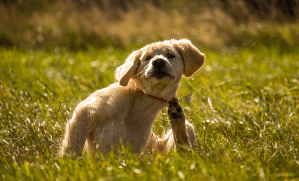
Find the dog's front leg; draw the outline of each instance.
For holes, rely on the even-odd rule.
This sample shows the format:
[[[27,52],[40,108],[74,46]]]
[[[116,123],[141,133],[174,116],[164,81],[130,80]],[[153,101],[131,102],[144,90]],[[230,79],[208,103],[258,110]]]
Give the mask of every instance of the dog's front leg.
[[[82,150],[84,146],[85,142],[91,131],[93,127],[93,121],[89,119],[90,115],[88,109],[80,108],[82,109],[77,109],[74,114],[72,119],[67,122],[66,127],[64,139],[62,143],[61,154],[62,155],[70,154],[73,155],[78,155]]]
[[[184,112],[182,108],[179,103],[178,99],[177,98],[173,98],[169,103],[167,112],[171,129],[172,127],[173,140],[170,138],[167,145],[171,145],[174,143],[168,143],[170,142],[174,142],[177,148],[186,147],[191,147],[194,145],[195,141],[195,135],[193,126],[188,122],[186,121]]]

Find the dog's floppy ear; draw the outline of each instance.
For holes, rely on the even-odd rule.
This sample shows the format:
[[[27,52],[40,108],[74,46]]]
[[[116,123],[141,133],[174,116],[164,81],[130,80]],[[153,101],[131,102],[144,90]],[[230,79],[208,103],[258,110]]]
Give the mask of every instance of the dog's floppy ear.
[[[171,43],[180,54],[182,56],[184,63],[184,75],[187,77],[189,77],[193,75],[204,63],[205,58],[205,54],[200,52],[189,40],[185,39],[180,39],[182,40],[171,40]]]
[[[139,58],[141,55],[141,50],[135,50],[137,51],[133,51],[127,58],[124,64],[120,66],[116,69],[115,74],[114,74],[116,79],[119,83],[122,86],[126,86],[128,83],[130,79],[130,78],[134,76],[137,68],[138,68],[139,64]]]

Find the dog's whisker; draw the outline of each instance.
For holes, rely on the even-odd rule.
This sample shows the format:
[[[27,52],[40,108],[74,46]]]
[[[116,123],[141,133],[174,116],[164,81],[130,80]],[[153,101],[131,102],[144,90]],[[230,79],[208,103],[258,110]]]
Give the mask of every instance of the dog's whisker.
[[[143,73],[144,71],[145,73],[146,68],[147,70],[148,65],[146,65],[141,72],[140,72],[131,78],[134,78]]]

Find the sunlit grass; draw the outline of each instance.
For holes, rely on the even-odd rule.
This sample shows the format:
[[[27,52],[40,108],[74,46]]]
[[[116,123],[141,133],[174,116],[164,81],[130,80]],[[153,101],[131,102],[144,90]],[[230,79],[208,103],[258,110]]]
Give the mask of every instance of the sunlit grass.
[[[97,1],[84,1],[69,0],[67,1],[47,0],[37,3],[31,0],[23,0],[22,2],[11,4],[0,3],[0,46],[5,46],[29,49],[45,49],[52,50],[57,47],[64,48],[71,50],[77,50],[88,49],[90,45],[101,47],[113,46],[119,48],[124,48],[133,45],[142,45],[150,42],[172,38],[189,38],[194,42],[203,44],[211,48],[222,48],[226,46],[248,47],[261,42],[268,45],[275,45],[276,48],[289,45],[298,47],[299,31],[299,26],[297,21],[287,21],[284,23],[270,22],[269,19],[265,20],[255,18],[255,13],[242,21],[231,16],[228,9],[223,9],[221,5],[221,1],[216,0],[212,2],[206,1],[180,1],[176,0],[168,1],[128,1],[121,3],[112,1],[105,3],[96,3]],[[244,17],[242,12],[247,9],[245,5],[240,9],[235,9],[235,13],[239,12],[239,18]],[[231,6],[232,9],[238,7],[239,2],[229,2],[237,6]],[[126,7],[125,10],[121,7]]]
[[[111,48],[99,50],[91,47],[89,51],[69,52],[57,50],[53,52],[35,51],[22,51],[14,49],[0,49],[0,56],[0,97],[1,101],[0,106],[0,177],[5,180],[23,179],[29,180],[80,179],[84,180],[104,178],[110,180],[133,179],[168,180],[172,179],[203,180],[213,179],[222,180],[230,180],[287,179],[298,178],[299,161],[298,157],[299,135],[299,124],[298,119],[299,101],[298,97],[299,87],[299,54],[295,51],[282,53],[273,47],[255,46],[250,49],[223,49],[215,52],[203,46],[202,51],[206,53],[207,57],[204,67],[191,78],[183,78],[178,92],[178,96],[185,110],[188,120],[194,124],[197,133],[196,146],[193,153],[180,153],[172,152],[168,154],[154,153],[144,154],[140,156],[130,152],[125,152],[121,155],[87,155],[75,160],[68,158],[61,158],[57,157],[65,123],[70,116],[75,105],[95,90],[105,87],[114,82],[113,72],[117,66],[121,64],[130,51],[115,50]],[[160,134],[163,130],[168,128],[165,112],[159,116],[154,130]],[[191,101],[186,98],[192,93]]]

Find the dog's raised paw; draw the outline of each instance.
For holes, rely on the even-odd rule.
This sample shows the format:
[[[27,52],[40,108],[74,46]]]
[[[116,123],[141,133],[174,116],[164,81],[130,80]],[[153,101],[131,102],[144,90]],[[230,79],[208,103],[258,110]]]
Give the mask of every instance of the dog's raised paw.
[[[182,108],[179,103],[178,98],[173,98],[169,103],[167,113],[168,113],[168,117],[170,120],[171,121],[178,121],[184,118],[184,113]]]

